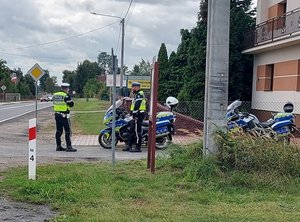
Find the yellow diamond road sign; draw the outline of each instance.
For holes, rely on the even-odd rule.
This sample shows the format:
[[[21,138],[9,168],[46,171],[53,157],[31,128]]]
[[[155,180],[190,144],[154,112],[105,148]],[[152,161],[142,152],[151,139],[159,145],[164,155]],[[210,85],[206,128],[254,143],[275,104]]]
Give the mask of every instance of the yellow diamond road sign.
[[[36,63],[28,72],[28,74],[30,74],[35,81],[38,81],[45,73],[43,69]]]

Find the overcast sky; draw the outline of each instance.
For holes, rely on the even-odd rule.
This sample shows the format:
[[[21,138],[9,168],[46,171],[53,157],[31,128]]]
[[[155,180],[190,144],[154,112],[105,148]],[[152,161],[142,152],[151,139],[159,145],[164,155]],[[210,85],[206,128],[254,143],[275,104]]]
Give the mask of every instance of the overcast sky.
[[[176,50],[180,40],[180,29],[190,29],[195,27],[199,8],[200,0],[134,0],[129,9],[131,0],[0,0],[0,58],[6,60],[8,65],[11,69],[20,67],[25,74],[36,62],[44,69],[48,69],[51,76],[57,76],[60,84],[63,70],[75,70],[78,63],[85,60],[96,61],[100,51],[110,52],[113,47],[120,61],[121,44],[120,31],[120,19],[93,15],[89,12],[102,13],[121,17],[125,17],[128,7],[129,11],[125,19],[125,49],[124,64],[131,68],[143,59],[151,62],[153,57],[157,55],[161,42],[166,44],[169,56],[172,50]]]
[[[119,19],[93,15],[89,12],[103,13],[120,17],[124,17],[130,5],[130,0],[0,0],[0,58],[6,60],[8,65],[11,69],[20,67],[25,74],[36,62],[44,69],[48,69],[51,76],[56,75],[61,82],[62,70],[75,70],[78,63],[86,59],[96,62],[99,51],[111,52],[113,47],[120,61],[121,44]],[[147,61],[152,61],[153,56],[157,55],[159,49],[162,42],[166,44],[169,53],[177,48],[180,41],[180,36],[179,32],[181,28],[192,29],[196,24],[200,0],[134,0],[125,19],[125,53],[124,62],[131,70],[134,64],[139,64],[142,58]]]

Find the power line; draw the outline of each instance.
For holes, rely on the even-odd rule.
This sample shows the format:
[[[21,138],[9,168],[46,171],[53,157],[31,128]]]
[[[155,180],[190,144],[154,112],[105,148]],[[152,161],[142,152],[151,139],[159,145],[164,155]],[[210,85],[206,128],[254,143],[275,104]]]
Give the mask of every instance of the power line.
[[[127,19],[126,20],[126,25],[127,25],[132,15],[132,10],[133,12],[136,6],[136,4],[134,4],[133,6],[133,10],[132,8],[131,13],[129,13],[129,15]]]
[[[61,61],[67,57],[43,57],[31,55],[25,54],[8,53],[4,52],[0,52],[0,54],[4,55],[13,56],[24,57],[33,59],[42,60],[46,60]],[[71,58],[74,60],[79,60],[77,61],[81,60],[90,59],[86,57],[78,57],[75,59]],[[0,59],[1,61],[1,57]]]
[[[12,53],[0,52],[0,54],[8,55],[13,56],[25,57],[29,58],[38,59],[43,59],[56,60],[60,60],[63,58],[48,57],[41,57],[29,55],[23,54],[18,54]]]
[[[133,2],[133,0],[131,0],[130,4],[124,17],[125,18],[126,18],[130,9]]]
[[[39,46],[43,46],[53,44],[55,43],[65,41],[74,38],[89,34],[90,33],[100,30],[113,25],[118,23],[120,22],[116,22],[109,24],[105,26],[95,29],[82,33],[81,33],[64,38],[48,42],[36,44],[31,45],[27,46],[14,48],[6,49],[0,49],[0,53],[2,51],[15,50],[31,48]]]

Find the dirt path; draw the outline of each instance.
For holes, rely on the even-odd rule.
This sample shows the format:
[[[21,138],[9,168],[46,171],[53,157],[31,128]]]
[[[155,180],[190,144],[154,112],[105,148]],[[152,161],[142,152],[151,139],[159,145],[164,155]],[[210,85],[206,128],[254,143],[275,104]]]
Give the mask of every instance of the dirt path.
[[[34,222],[47,221],[58,213],[53,211],[48,206],[31,204],[19,202],[12,201],[4,197],[0,197],[0,221],[30,222]],[[16,120],[11,120],[11,121],[0,124],[0,142],[2,146],[13,147],[22,145],[27,144],[28,140],[27,135],[28,121],[30,118],[34,118],[34,114],[29,114]],[[39,112],[38,117],[38,130],[40,130],[40,139],[43,143],[47,143],[53,140],[53,135],[46,132],[54,131],[54,122],[51,110],[51,108],[47,109]],[[1,153],[0,163],[0,181],[4,178],[1,175],[1,171],[3,171],[10,167],[20,166],[26,164],[20,160],[24,158],[20,158],[16,157],[11,158],[5,156],[5,153]],[[43,160],[46,162],[49,160]]]
[[[56,212],[49,210],[51,209],[47,206],[39,205],[34,205],[26,203],[16,202],[11,201],[2,197],[0,199],[0,221],[7,221],[12,222],[10,221],[21,222],[38,222],[47,221],[52,218],[57,214]]]

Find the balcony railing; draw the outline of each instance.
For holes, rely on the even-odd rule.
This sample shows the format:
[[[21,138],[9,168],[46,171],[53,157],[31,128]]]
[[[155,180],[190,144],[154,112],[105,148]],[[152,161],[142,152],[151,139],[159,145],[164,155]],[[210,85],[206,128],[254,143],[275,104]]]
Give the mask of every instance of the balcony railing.
[[[300,8],[295,9],[295,10],[288,12],[283,15],[279,17],[274,18],[260,24],[256,25],[256,27],[245,34],[244,43],[245,48],[247,49],[261,45],[273,42],[279,40],[293,37],[297,34],[300,34]]]

